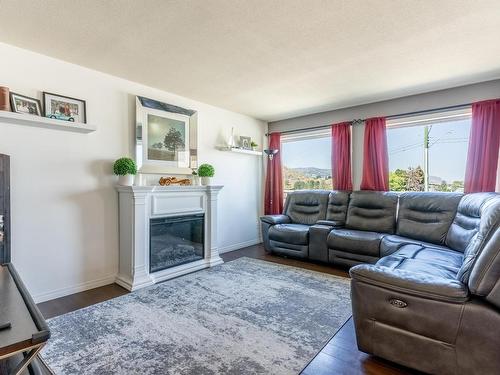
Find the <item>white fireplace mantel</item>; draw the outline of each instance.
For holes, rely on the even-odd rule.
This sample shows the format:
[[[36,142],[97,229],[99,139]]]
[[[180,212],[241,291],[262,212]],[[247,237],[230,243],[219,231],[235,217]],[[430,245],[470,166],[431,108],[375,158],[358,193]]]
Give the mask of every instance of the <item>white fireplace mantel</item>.
[[[131,291],[191,272],[223,263],[218,251],[217,238],[217,204],[218,194],[223,186],[116,186],[119,194],[119,241],[119,270],[116,283]],[[149,247],[150,219],[154,218],[195,214],[203,213],[205,217],[204,259],[173,267],[153,273],[149,273]]]

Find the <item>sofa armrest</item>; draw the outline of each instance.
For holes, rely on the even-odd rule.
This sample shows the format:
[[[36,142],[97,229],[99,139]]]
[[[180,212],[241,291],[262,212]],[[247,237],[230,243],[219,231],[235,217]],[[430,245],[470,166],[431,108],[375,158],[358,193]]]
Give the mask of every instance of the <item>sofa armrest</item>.
[[[324,220],[320,220],[315,223],[318,225],[322,225],[329,226],[335,228],[342,228],[345,226],[345,222],[343,221],[336,221]]]
[[[290,223],[291,219],[286,215],[265,215],[260,218],[261,221],[272,225]]]
[[[327,239],[329,234],[333,229],[331,226],[325,225],[316,224],[309,227],[309,258],[313,260],[324,262],[328,262],[328,250]]]
[[[413,272],[381,266],[363,264],[351,268],[349,272],[351,277],[354,281],[358,281],[377,286],[394,291],[425,298],[456,303],[463,303],[469,299],[469,294],[467,286],[458,280],[425,275],[425,274]]]

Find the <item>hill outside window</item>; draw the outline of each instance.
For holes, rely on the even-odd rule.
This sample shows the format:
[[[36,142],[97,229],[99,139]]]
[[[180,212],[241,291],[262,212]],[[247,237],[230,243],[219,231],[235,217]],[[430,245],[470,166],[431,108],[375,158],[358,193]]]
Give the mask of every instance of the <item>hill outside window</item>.
[[[282,134],[281,146],[282,150],[283,180],[284,194],[295,190],[310,189],[318,189],[331,190],[332,186],[331,157],[331,143],[330,128],[300,133]]]

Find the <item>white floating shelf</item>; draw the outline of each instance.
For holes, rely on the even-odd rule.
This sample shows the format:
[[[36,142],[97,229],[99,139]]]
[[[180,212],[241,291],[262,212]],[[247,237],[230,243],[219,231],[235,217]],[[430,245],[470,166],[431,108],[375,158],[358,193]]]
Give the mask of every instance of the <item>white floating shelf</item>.
[[[262,151],[257,151],[244,149],[233,147],[219,147],[217,148],[221,151],[226,151],[238,153],[247,154],[251,155],[262,156]]]
[[[5,111],[0,111],[0,122],[5,122],[15,124],[24,125],[43,128],[61,130],[84,133],[87,133],[95,131],[96,127],[90,124],[86,124],[75,122],[65,121],[38,116]]]

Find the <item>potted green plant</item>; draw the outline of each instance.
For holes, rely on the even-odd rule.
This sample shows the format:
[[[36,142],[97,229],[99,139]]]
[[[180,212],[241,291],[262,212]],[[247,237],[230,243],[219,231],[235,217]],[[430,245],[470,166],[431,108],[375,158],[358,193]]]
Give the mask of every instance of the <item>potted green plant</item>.
[[[137,172],[137,167],[135,161],[130,158],[126,157],[121,157],[123,158],[118,159],[114,162],[113,169],[114,174],[119,176],[118,181],[119,185],[128,186],[132,186],[134,182],[134,177]]]
[[[209,164],[201,164],[198,169],[198,174],[200,178],[201,176],[201,184],[204,186],[210,185],[211,179],[214,175],[215,174],[215,170],[213,166]]]
[[[251,141],[251,146],[253,151],[254,150],[255,152],[256,148],[257,150],[258,144],[253,141]]]

